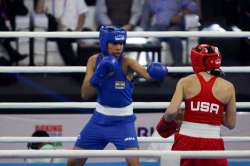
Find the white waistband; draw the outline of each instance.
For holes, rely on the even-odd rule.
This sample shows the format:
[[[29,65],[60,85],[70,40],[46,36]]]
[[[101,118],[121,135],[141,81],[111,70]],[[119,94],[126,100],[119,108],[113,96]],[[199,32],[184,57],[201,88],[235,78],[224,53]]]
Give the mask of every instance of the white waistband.
[[[96,111],[105,115],[114,116],[126,116],[133,115],[133,105],[131,104],[125,107],[120,107],[116,108],[112,107],[104,106],[98,103],[97,103],[96,107]]]
[[[220,126],[211,125],[209,124],[196,123],[184,121],[183,122],[180,129],[179,133],[185,135],[194,137],[207,138],[220,138]]]

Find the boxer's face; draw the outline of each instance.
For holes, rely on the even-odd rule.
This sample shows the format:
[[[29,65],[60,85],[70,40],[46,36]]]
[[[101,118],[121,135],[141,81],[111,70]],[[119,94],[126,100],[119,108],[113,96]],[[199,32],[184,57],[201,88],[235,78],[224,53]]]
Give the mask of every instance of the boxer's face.
[[[124,47],[124,44],[122,43],[108,43],[107,50],[108,48],[108,52],[110,55],[114,55],[115,57],[119,57],[123,51]]]

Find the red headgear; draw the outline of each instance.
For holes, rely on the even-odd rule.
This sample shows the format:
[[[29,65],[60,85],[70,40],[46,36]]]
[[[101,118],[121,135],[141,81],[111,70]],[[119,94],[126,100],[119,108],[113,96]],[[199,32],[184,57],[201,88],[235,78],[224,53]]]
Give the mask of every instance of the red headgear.
[[[221,55],[217,47],[206,44],[200,44],[191,49],[191,60],[193,69],[195,73],[197,73],[201,71],[208,71],[214,69],[219,69],[221,66]]]

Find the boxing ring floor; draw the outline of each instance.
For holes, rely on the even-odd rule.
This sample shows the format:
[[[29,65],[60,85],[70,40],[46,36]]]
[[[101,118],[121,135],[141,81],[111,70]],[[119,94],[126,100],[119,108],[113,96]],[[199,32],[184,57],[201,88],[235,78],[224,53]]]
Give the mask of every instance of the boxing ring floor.
[[[5,163],[0,163],[0,166],[66,166],[66,164],[64,163],[28,163],[30,164],[24,163],[11,163],[13,164]],[[88,163],[88,162],[84,165],[87,166],[126,166],[128,165],[124,162],[118,162],[100,163]],[[249,166],[250,164],[250,160],[248,161],[229,161],[229,165],[227,166]],[[160,163],[158,162],[141,162],[141,166],[160,166]]]

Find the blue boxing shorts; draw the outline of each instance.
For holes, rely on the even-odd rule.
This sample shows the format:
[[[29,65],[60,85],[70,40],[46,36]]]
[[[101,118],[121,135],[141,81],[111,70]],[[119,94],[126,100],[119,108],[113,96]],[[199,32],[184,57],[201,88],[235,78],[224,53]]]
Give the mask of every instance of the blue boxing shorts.
[[[84,149],[91,149],[100,150],[104,149],[107,144],[109,143],[113,143],[119,151],[120,150],[124,150],[130,148],[139,148],[138,143],[134,122],[123,123],[119,123],[114,125],[103,125],[97,124],[90,120],[81,132],[75,144],[75,147],[78,147]]]

